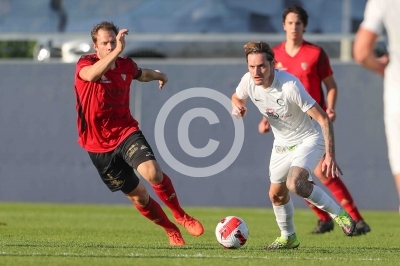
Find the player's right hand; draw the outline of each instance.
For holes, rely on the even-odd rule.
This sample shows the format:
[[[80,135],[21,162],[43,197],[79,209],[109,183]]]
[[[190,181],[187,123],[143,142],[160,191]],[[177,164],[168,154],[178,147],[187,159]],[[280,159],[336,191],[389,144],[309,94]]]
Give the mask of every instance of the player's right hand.
[[[128,35],[129,31],[128,29],[120,29],[116,37],[116,49],[120,52],[122,52],[124,50],[125,46],[125,36]]]
[[[237,106],[233,105],[232,108],[232,114],[235,118],[239,119],[245,116],[247,112],[247,108],[244,106]]]
[[[336,116],[335,111],[332,109],[327,108],[326,111],[326,112],[328,116],[332,123],[333,121],[334,123]]]

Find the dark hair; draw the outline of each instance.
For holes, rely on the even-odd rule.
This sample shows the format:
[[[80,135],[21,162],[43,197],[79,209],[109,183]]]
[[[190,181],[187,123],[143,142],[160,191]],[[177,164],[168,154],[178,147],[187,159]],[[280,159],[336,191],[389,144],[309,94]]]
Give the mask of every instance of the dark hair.
[[[94,26],[91,32],[91,35],[93,43],[96,43],[97,41],[97,36],[98,32],[100,29],[108,31],[113,31],[117,36],[119,29],[119,28],[112,23],[114,22],[103,21]]]
[[[257,42],[248,42],[244,47],[246,57],[246,61],[247,59],[249,54],[252,54],[265,53],[267,61],[272,62],[275,60],[274,55],[274,53],[270,46],[266,43],[261,41]]]
[[[308,15],[307,13],[301,6],[297,5],[293,5],[293,6],[286,8],[282,16],[283,18],[283,24],[285,21],[286,17],[289,13],[293,13],[297,14],[300,18],[304,25],[304,27],[306,27],[308,23]]]

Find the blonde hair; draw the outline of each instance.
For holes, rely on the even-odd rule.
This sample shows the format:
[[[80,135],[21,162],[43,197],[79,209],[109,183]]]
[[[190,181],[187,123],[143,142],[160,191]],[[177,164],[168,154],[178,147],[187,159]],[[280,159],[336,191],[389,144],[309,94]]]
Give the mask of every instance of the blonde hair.
[[[115,26],[113,22],[103,21],[94,26],[91,32],[91,35],[93,43],[96,43],[97,41],[97,35],[99,30],[113,31],[117,36],[119,29],[117,26]]]

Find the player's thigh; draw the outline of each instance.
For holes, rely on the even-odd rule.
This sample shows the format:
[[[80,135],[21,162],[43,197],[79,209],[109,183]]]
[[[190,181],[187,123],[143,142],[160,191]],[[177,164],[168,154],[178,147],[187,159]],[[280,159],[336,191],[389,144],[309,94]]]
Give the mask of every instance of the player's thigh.
[[[153,152],[149,144],[140,130],[130,135],[120,146],[120,154],[124,159],[132,168],[136,169],[141,176],[151,183],[161,183],[163,176],[161,170],[156,160]]]
[[[89,155],[99,174],[102,180],[107,187],[113,192],[120,190],[125,194],[127,194],[134,190],[139,184],[139,179],[134,172],[132,167],[129,166],[124,160],[124,159],[114,152],[102,153],[95,153],[89,152]]]
[[[291,167],[296,166],[307,170],[309,176],[308,179],[312,181],[313,172],[320,162],[325,153],[325,146],[323,140],[315,138],[308,138],[303,141],[294,151]]]
[[[156,160],[147,160],[138,165],[137,170],[140,175],[145,179],[152,184],[157,184],[162,182],[163,178],[163,173],[160,168]]]
[[[400,116],[400,112],[393,112],[391,113],[385,113],[384,118],[385,126],[385,130],[387,141],[388,151],[388,155],[389,161],[393,174],[400,174],[400,122],[399,118]]]
[[[153,151],[149,144],[145,138],[141,131],[137,131],[128,136],[120,146],[119,145],[118,151],[123,158],[132,168],[137,169],[140,164],[147,161],[152,160],[156,161]]]
[[[274,147],[271,154],[269,169],[270,167],[270,182],[273,184],[278,184],[286,182],[287,175],[291,164],[292,155],[291,152],[286,151],[282,151],[274,146]]]

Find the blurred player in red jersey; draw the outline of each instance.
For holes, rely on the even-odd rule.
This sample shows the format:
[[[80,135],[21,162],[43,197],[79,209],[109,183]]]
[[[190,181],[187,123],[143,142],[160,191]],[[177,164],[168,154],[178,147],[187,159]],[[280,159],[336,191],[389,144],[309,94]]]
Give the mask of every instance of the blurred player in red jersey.
[[[337,87],[330,64],[328,57],[322,48],[303,39],[303,35],[305,31],[308,21],[308,13],[301,7],[296,5],[286,9],[283,14],[283,27],[286,33],[286,40],[272,49],[275,54],[276,63],[275,67],[279,69],[284,70],[296,76],[302,83],[308,92],[325,111],[332,122],[336,119],[335,108],[337,93]],[[365,222],[354,202],[353,198],[345,185],[339,177],[328,177],[322,172],[321,161],[313,173],[332,193],[336,199],[346,210],[357,223],[356,230],[356,234],[364,234],[370,231],[370,227]],[[312,209],[318,216],[318,223],[311,233],[320,234],[333,230],[334,224],[329,214],[315,207],[307,202]],[[259,125],[259,131],[262,135],[270,130],[270,126],[267,119],[264,116]],[[326,102],[325,100],[321,82],[324,83],[326,90]]]
[[[187,215],[180,205],[173,185],[170,179],[160,168],[155,158],[152,150],[139,128],[137,121],[132,117],[129,106],[129,99],[130,87],[133,79],[143,82],[158,80],[160,90],[167,83],[168,79],[164,73],[156,70],[139,68],[132,59],[119,56],[125,47],[125,37],[128,33],[127,29],[119,29],[111,22],[104,21],[94,26],[91,33],[95,54],[83,55],[77,63],[75,76],[76,107],[78,114],[78,142],[88,153],[102,180],[112,192],[121,190],[142,215],[165,229],[171,245],[180,246],[185,244],[179,229],[174,223],[170,221],[159,204],[150,197],[144,185],[135,174],[134,169],[145,179],[149,182],[157,195],[171,210],[177,223],[183,226],[194,236],[200,236],[204,231],[202,224],[191,216]]]

